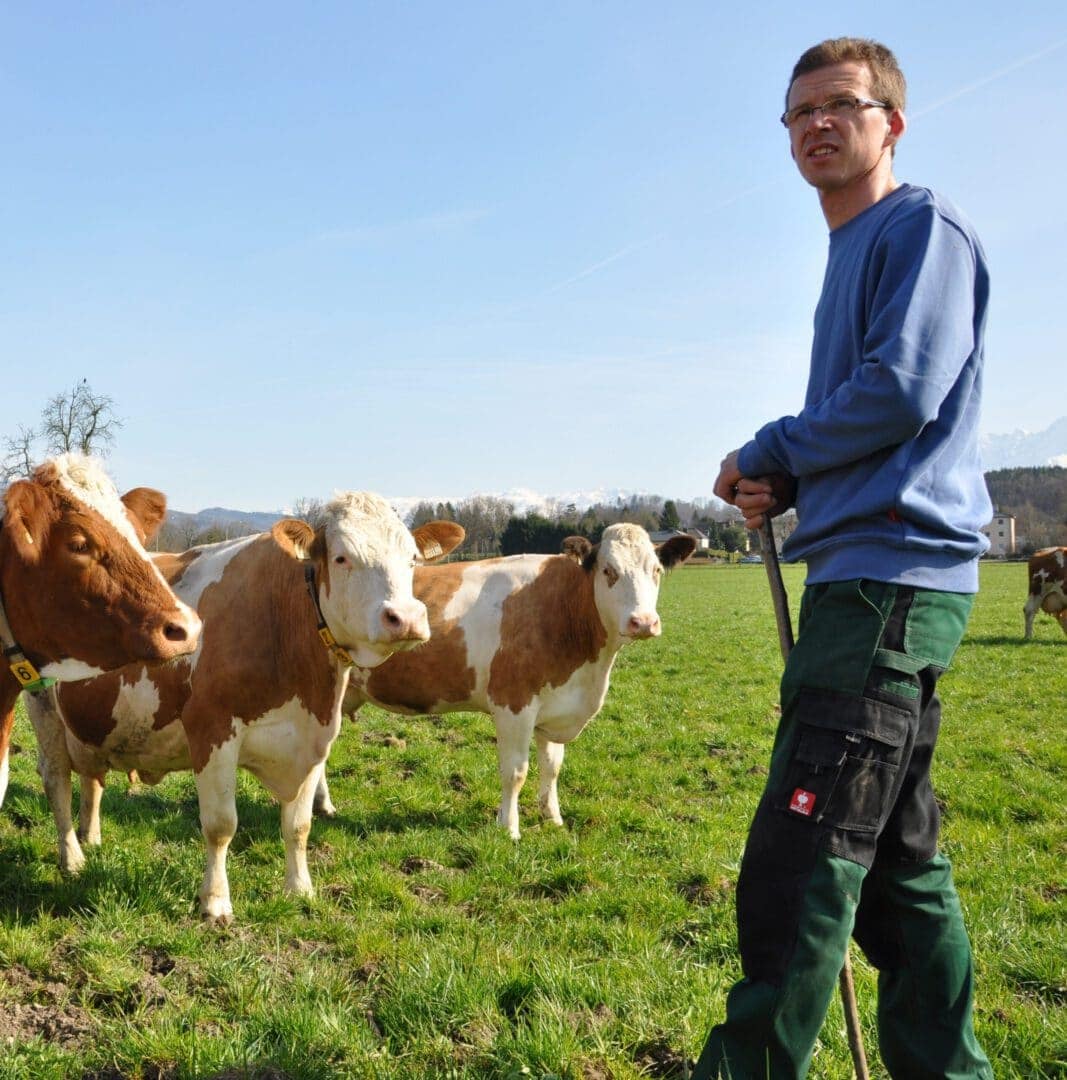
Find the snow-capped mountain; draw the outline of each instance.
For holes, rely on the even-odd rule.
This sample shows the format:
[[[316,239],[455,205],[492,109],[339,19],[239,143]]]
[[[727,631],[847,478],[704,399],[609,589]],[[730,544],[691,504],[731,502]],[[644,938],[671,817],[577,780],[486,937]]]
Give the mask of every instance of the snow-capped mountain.
[[[1007,468],[1057,465],[1067,467],[1067,417],[1062,417],[1044,431],[1035,433],[1017,430],[1009,434],[989,435],[983,436],[981,443],[983,466],[986,471]]]

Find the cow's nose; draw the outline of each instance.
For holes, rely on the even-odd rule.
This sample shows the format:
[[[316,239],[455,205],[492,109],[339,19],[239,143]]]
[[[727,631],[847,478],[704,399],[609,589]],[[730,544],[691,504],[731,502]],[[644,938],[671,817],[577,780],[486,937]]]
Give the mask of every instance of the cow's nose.
[[[639,613],[630,617],[627,626],[627,636],[640,639],[659,636],[661,632],[661,622],[657,613]]]
[[[420,604],[417,610],[406,611],[392,604],[384,604],[381,613],[381,624],[387,641],[418,640],[423,641],[429,638],[428,622],[424,606]]]
[[[175,610],[167,614],[151,633],[156,647],[165,659],[186,654],[195,649],[200,637],[202,626],[199,616],[191,609],[181,605]]]

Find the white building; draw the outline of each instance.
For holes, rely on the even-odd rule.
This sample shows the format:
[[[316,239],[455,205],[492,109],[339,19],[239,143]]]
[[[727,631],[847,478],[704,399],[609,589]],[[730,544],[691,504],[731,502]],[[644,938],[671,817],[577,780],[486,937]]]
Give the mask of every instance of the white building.
[[[1015,519],[1013,515],[996,512],[991,522],[980,530],[990,539],[990,548],[988,555],[998,557],[1014,555],[1017,550],[1017,541],[1015,527]]]

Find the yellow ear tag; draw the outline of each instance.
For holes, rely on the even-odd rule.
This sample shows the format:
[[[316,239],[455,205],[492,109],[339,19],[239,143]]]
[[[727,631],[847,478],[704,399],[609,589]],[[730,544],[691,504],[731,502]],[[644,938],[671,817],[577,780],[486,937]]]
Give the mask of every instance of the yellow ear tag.
[[[47,688],[55,683],[55,679],[42,677],[35,667],[28,660],[24,659],[10,664],[11,671],[22,688],[27,691],[36,692]]]

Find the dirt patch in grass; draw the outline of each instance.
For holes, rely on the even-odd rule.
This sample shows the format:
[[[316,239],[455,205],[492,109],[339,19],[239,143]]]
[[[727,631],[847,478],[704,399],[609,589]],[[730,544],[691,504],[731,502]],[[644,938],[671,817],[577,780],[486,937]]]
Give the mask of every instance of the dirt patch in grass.
[[[40,979],[22,965],[14,965],[0,974],[4,990],[2,997],[6,999],[0,1007],[0,1045],[27,1041],[37,1036],[52,1044],[67,1048],[77,1047],[94,1029],[95,1021],[91,1014],[80,1006],[69,1002],[70,991],[67,984]],[[12,1001],[12,997],[31,1000]]]
[[[636,1066],[644,1071],[646,1075],[664,1080],[681,1080],[691,1075],[696,1062],[674,1049],[663,1039],[654,1039],[638,1044],[633,1050],[633,1060]]]

